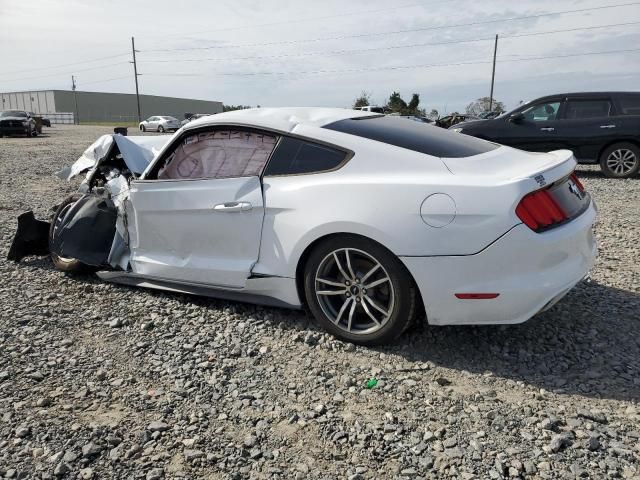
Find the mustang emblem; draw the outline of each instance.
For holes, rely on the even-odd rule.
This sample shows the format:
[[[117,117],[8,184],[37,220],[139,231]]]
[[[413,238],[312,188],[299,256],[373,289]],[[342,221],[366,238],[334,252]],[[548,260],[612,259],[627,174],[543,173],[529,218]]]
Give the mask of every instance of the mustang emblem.
[[[579,189],[573,182],[570,182],[568,183],[570,192],[577,196],[579,198],[578,199],[582,200],[583,196],[582,192]]]

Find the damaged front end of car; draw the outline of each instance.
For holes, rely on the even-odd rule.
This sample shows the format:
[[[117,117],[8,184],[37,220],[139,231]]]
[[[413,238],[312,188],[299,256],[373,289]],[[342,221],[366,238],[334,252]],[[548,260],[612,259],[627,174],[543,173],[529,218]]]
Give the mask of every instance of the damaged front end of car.
[[[76,193],[64,199],[57,209],[50,224],[34,217],[33,212],[23,213],[18,220],[18,228],[7,258],[17,262],[26,256],[50,254],[57,269],[70,272],[91,269],[116,269],[127,270],[129,263],[129,242],[127,226],[127,207],[130,181],[140,176],[155,156],[167,142],[170,137],[128,137],[116,134],[102,136],[88,148],[74,164],[57,173],[60,178],[69,180],[85,172],[86,176]]]

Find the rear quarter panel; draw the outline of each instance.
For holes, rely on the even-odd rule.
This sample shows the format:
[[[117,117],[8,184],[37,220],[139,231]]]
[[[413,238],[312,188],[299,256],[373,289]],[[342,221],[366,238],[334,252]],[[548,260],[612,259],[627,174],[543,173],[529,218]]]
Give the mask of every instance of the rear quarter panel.
[[[467,177],[453,175],[440,159],[389,145],[331,131],[323,140],[339,144],[357,153],[341,169],[331,172],[292,176],[264,177],[263,182],[265,214],[259,260],[253,269],[253,273],[294,277],[298,261],[307,246],[323,236],[338,233],[352,233],[362,235],[378,242],[399,256],[461,255],[477,253],[519,222],[514,212],[523,186],[512,182],[497,183],[486,178],[471,182]],[[435,193],[445,193],[455,201],[455,217],[449,225],[439,228],[430,227],[421,219],[420,210],[423,200]]]

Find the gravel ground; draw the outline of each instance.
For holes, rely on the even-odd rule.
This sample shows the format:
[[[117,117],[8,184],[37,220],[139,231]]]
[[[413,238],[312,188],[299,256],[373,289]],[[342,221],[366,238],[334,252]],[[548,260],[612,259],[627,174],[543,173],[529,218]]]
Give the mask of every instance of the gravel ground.
[[[579,284],[559,305],[525,324],[506,327],[415,327],[392,346],[374,349],[344,344],[321,332],[304,313],[103,284],[92,276],[68,276],[53,270],[48,258],[28,258],[18,265],[5,260],[19,213],[32,208],[39,218],[50,216],[50,208],[75,189],[51,174],[72,161],[107,127],[56,126],[37,138],[0,138],[0,478],[180,478],[231,479],[506,478],[640,478],[640,242],[640,180],[606,180],[594,167],[580,167],[580,177],[596,199],[600,210],[597,227],[600,255],[590,281]],[[373,389],[364,385],[374,377],[379,381]]]

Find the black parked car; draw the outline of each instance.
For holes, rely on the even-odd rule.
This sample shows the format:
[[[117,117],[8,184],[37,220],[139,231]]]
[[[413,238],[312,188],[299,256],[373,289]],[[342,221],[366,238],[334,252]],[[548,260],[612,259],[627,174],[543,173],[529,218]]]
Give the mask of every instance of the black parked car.
[[[51,127],[51,123],[49,118],[46,117],[41,115],[37,115],[33,112],[28,112],[31,117],[35,119],[40,119],[41,123],[42,126]]]
[[[435,122],[435,125],[442,128],[449,128],[454,125],[464,122],[476,120],[479,118],[472,115],[466,114],[453,113],[443,117],[438,118]]]
[[[640,92],[603,92],[599,93],[576,93],[552,95],[535,100],[497,118],[465,122],[451,127],[452,130],[529,151],[549,151],[561,149],[571,149],[580,163],[599,163],[606,177],[627,178],[636,174],[640,169]]]
[[[14,110],[0,111],[0,137],[7,135],[25,135],[28,137],[37,136],[38,133],[35,120],[25,111]]]

